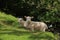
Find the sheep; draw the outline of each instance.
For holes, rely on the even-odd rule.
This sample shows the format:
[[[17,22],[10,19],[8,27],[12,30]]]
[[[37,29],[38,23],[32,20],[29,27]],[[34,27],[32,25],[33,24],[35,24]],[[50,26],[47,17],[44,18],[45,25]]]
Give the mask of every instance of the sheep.
[[[24,22],[23,18],[18,18],[19,25],[20,23],[22,27],[23,25],[25,28],[26,24],[25,26],[25,20]]]
[[[28,27],[31,31],[38,30],[44,32],[45,32],[46,29],[48,29],[47,25],[43,22],[35,22],[30,20],[34,17],[26,16],[25,15],[26,21],[27,26],[25,27]]]
[[[47,25],[43,22],[38,22],[30,21],[32,20],[30,19],[34,17],[29,17],[29,16],[24,18],[26,18],[26,21],[23,20],[23,18],[19,18],[18,21],[21,25],[28,29],[32,31],[37,30],[39,30],[45,32],[46,29],[48,29]]]
[[[27,25],[28,25],[26,21],[23,20],[23,18],[18,18],[18,21],[20,25],[26,28],[28,28]]]

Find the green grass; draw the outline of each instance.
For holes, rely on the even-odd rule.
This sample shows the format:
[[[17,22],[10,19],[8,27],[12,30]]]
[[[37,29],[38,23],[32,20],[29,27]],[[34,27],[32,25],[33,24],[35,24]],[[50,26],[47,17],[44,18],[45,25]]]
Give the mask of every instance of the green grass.
[[[11,30],[4,29],[6,30],[0,30],[0,39],[3,40],[58,40],[58,36],[55,36],[53,33],[49,32],[41,32],[33,33],[26,30],[26,31],[22,29],[20,30],[16,30],[17,28],[16,29],[12,28],[14,30],[9,29]]]
[[[2,34],[0,37],[2,40],[30,40],[27,38],[31,35],[22,35],[20,36],[14,35],[10,34],[12,35],[6,34]]]
[[[54,33],[48,32],[41,32],[33,33],[21,26],[20,25],[18,22],[18,18],[15,17],[11,15],[5,14],[4,12],[0,12],[0,40],[58,40],[59,36],[57,35],[52,34]]]

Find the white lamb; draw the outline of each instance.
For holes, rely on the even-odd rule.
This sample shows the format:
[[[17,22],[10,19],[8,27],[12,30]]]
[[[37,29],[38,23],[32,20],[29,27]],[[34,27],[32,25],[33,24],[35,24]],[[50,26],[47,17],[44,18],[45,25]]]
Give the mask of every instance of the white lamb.
[[[47,25],[43,22],[35,22],[30,20],[34,17],[32,17],[28,16],[27,18],[25,15],[26,21],[23,20],[23,18],[19,18],[18,21],[21,25],[30,30],[33,31],[37,30],[45,32],[46,29],[48,29]]]
[[[43,22],[35,22],[30,20],[34,17],[27,16],[27,18],[25,15],[26,20],[25,24],[27,28],[28,27],[31,31],[38,30],[44,32],[45,32],[46,29],[48,29],[47,25]]]

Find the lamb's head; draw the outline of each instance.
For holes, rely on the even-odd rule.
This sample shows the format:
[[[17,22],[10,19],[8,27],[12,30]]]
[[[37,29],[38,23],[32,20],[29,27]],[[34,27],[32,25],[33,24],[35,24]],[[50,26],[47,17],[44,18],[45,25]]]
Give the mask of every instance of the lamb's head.
[[[26,19],[26,21],[31,21],[31,20],[33,17],[28,16],[24,16]]]
[[[24,18],[18,18],[18,21],[23,27],[25,23],[26,22],[22,19]]]
[[[18,22],[22,22],[23,20],[23,18],[18,18]]]
[[[19,18],[21,22],[23,19],[23,18]]]

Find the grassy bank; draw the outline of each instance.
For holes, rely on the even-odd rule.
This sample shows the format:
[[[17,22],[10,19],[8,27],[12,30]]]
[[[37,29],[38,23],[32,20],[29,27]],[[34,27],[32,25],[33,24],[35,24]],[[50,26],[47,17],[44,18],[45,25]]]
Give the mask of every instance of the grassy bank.
[[[54,34],[50,32],[41,32],[33,33],[29,31],[23,27],[21,27],[17,20],[17,18],[11,15],[5,14],[4,12],[0,12],[0,40],[58,40],[59,36],[56,34]]]

